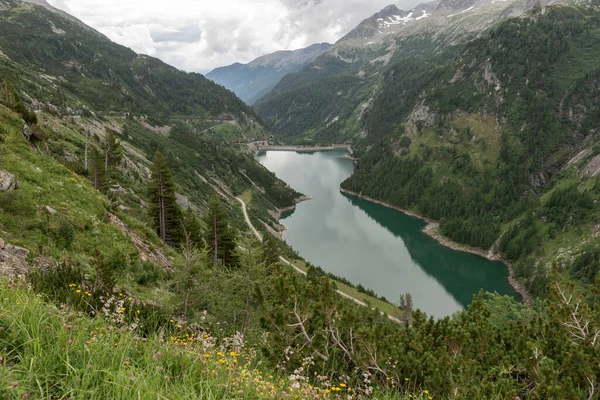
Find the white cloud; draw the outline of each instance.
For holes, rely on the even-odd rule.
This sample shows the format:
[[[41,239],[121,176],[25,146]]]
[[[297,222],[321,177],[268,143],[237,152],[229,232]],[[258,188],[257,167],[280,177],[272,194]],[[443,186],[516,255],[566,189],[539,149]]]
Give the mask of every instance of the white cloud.
[[[333,43],[363,20],[389,4],[389,0],[194,0],[49,0],[52,5],[75,16],[116,42],[132,48],[137,52],[155,56],[181,69],[189,71],[207,72],[216,67],[238,62],[246,63],[261,55],[284,49],[297,49],[321,42]],[[416,0],[403,0],[406,9],[416,5]]]

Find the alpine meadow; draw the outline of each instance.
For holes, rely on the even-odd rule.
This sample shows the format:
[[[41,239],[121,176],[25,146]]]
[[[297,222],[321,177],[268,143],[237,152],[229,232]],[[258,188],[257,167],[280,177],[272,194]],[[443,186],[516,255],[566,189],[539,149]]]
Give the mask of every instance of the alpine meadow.
[[[600,3],[596,0],[439,0],[414,6],[389,5],[344,32],[352,18],[375,5],[351,1],[340,15],[340,0],[309,2],[227,0],[227,8],[209,0],[190,3],[151,1],[134,16],[135,0],[107,4],[101,11],[89,0],[0,0],[0,399],[403,399],[600,399]],[[224,59],[222,66],[204,75],[167,64],[153,54],[186,65]],[[273,21],[270,28],[248,13],[238,25],[231,4],[259,9]],[[267,51],[293,33],[286,47],[272,54]],[[157,7],[165,12],[160,19],[148,10]],[[327,26],[315,27],[324,15],[331,20]],[[183,25],[194,18],[190,35]]]

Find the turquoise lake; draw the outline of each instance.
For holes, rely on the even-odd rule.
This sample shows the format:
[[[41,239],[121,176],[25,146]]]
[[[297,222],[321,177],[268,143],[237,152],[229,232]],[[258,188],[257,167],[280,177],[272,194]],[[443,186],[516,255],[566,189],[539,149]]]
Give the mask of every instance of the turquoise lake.
[[[270,151],[257,156],[257,160],[296,190],[313,198],[297,205],[296,210],[283,216],[281,222],[287,229],[284,233],[284,240],[296,250],[304,259],[336,275],[344,277],[354,284],[360,284],[397,304],[400,293],[411,293],[415,306],[430,315],[440,317],[452,314],[468,305],[480,289],[518,297],[507,281],[508,272],[501,262],[493,262],[472,254],[454,251],[441,245],[420,231],[426,224],[421,220],[398,211],[350,195],[342,194],[339,190],[340,183],[352,174],[354,167],[353,161],[345,157],[348,152],[341,150],[323,152],[303,153],[288,151]]]

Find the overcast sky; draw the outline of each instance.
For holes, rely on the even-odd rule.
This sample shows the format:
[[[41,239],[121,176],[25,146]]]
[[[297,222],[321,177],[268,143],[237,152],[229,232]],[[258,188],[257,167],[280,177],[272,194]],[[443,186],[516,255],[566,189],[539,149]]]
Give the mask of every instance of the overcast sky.
[[[137,52],[155,56],[183,70],[206,73],[214,68],[237,62],[246,63],[261,55],[284,49],[291,50],[322,42],[334,42],[356,26],[359,22],[392,3],[406,9],[418,4],[413,0],[322,0],[48,0],[52,5],[73,15],[104,34],[114,41],[129,47]]]

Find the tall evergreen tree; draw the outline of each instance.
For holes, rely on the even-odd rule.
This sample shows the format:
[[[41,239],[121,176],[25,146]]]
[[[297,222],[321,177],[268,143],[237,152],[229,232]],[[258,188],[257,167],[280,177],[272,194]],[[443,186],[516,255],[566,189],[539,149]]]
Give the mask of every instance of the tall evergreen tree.
[[[204,221],[207,227],[204,238],[215,266],[220,261],[225,265],[235,267],[239,266],[239,258],[236,252],[236,247],[235,234],[229,225],[226,210],[220,199],[216,194],[210,198],[208,211],[204,218]]]
[[[110,166],[119,163],[122,157],[122,151],[120,141],[116,137],[113,131],[109,129],[106,129],[106,141],[104,149],[104,167],[107,172]]]
[[[102,193],[106,193],[108,190],[108,180],[106,176],[106,172],[104,168],[103,162],[103,158],[99,151],[94,146],[93,148],[91,158],[90,178],[95,188]]]
[[[273,265],[279,262],[280,255],[276,239],[270,234],[268,233],[263,235],[263,238],[261,250],[261,258],[267,267],[267,270],[270,271]]]
[[[175,189],[173,179],[165,158],[160,152],[156,152],[151,169],[152,173],[152,178],[148,185],[148,193],[150,201],[149,212],[157,233],[163,242],[173,245],[180,241],[181,233],[181,222],[182,218],[181,211],[176,202]]]
[[[204,247],[204,243],[203,230],[201,223],[199,219],[191,207],[185,212],[183,214],[183,224],[185,231],[185,238],[189,237],[189,239],[196,248],[200,248]]]

